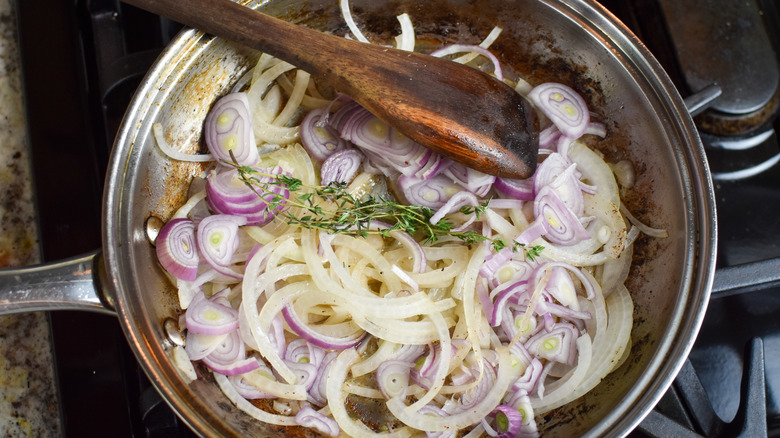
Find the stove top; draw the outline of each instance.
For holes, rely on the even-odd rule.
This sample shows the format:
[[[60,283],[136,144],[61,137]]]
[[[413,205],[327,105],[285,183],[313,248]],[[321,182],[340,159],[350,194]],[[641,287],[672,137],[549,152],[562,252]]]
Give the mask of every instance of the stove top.
[[[780,150],[777,137],[778,66],[776,53],[780,16],[773,0],[602,0],[602,4],[631,28],[660,61],[684,97],[709,103],[696,117],[715,182],[719,226],[718,267],[712,299],[695,347],[672,388],[631,436],[780,436],[780,364],[764,358],[780,357],[780,220],[776,213],[780,200]],[[31,146],[33,150],[44,260],[56,260],[100,247],[101,192],[111,144],[128,102],[146,70],[181,25],[112,0],[41,0],[18,3]],[[194,437],[162,401],[137,364],[114,317],[73,312],[53,312],[51,318],[66,437],[101,437],[109,429],[115,437]]]

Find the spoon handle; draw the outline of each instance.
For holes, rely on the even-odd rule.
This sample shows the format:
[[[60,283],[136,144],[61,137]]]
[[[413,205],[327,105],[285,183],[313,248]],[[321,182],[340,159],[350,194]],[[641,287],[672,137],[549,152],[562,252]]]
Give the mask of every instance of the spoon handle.
[[[122,0],[127,3],[271,55],[295,65],[352,98],[385,122],[420,144],[477,170],[499,176],[522,178],[530,176],[536,167],[538,123],[534,112],[523,98],[507,85],[480,71],[448,60],[371,44],[366,44],[292,24],[228,0]]]
[[[228,0],[123,0],[124,2],[156,14],[164,16],[207,33],[212,34],[271,55],[284,60],[315,75],[323,72],[323,66],[328,64],[330,60],[341,56],[351,57],[351,49],[354,45],[346,39],[299,26],[257,11],[238,3]]]

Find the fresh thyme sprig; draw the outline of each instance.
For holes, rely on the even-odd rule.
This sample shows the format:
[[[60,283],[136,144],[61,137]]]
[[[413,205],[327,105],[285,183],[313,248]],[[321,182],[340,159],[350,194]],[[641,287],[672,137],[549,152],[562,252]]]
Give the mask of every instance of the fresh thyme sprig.
[[[346,191],[347,184],[334,182],[327,186],[307,186],[299,179],[282,174],[262,173],[252,167],[225,162],[236,168],[242,181],[266,202],[270,211],[279,211],[277,217],[281,217],[290,225],[347,235],[365,237],[371,234],[378,234],[388,238],[393,231],[401,230],[425,238],[425,243],[432,243],[445,236],[455,237],[470,245],[488,241],[496,252],[510,245],[513,251],[524,251],[529,261],[540,255],[543,246],[527,246],[517,242],[507,242],[503,239],[487,237],[473,230],[457,231],[453,229],[455,224],[446,217],[435,224],[429,222],[434,213],[430,208],[424,206],[406,205],[378,196],[367,195],[359,198],[355,197]],[[478,219],[487,207],[487,201],[477,207],[465,206],[459,210],[465,214],[475,214]],[[370,225],[374,220],[390,224],[388,228],[371,229]],[[279,195],[280,189],[290,191],[289,198]],[[290,207],[299,207],[302,213],[298,214]]]

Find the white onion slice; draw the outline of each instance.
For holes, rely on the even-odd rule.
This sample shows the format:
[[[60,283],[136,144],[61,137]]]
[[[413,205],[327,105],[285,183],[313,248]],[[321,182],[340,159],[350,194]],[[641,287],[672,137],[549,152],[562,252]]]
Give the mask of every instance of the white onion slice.
[[[407,428],[402,428],[390,433],[376,433],[360,421],[352,418],[348,413],[345,406],[346,398],[346,394],[343,387],[348,375],[350,367],[358,361],[360,357],[355,349],[351,348],[341,352],[332,364],[328,374],[326,386],[326,393],[331,413],[341,429],[349,436],[358,437],[372,437],[403,438],[411,436],[411,431]]]
[[[496,350],[499,360],[496,380],[492,390],[482,399],[469,409],[463,412],[443,417],[438,417],[423,413],[412,413],[400,398],[389,399],[387,406],[393,415],[405,424],[416,429],[427,431],[439,431],[458,430],[477,423],[495,409],[498,405],[509,387],[518,374],[517,368],[512,366],[511,359],[508,348],[501,347]]]
[[[288,426],[292,426],[297,424],[294,417],[272,414],[262,410],[256,407],[240,395],[229,381],[227,377],[220,374],[215,373],[214,377],[221,390],[227,397],[231,401],[240,409],[259,421],[269,424]]]
[[[396,17],[401,25],[401,35],[397,39],[397,49],[405,51],[414,51],[415,43],[415,37],[413,25],[409,16],[406,12]]]
[[[503,81],[503,72],[498,58],[491,52],[485,48],[477,45],[457,44],[453,44],[436,50],[430,53],[431,56],[442,57],[457,53],[461,53],[465,52],[469,53],[473,53],[484,56],[490,60],[494,68],[493,74],[498,80]]]
[[[591,339],[587,334],[580,336],[577,340],[577,347],[578,353],[577,366],[564,376],[547,386],[544,398],[531,397],[531,404],[536,415],[542,415],[568,402],[569,395],[576,389],[587,375],[592,357],[591,352]]]
[[[479,45],[481,47],[487,49],[492,45],[502,32],[502,28],[495,26],[491,31]],[[472,52],[460,56],[452,60],[455,62],[465,64],[469,62],[478,56],[480,56],[476,53]]]
[[[214,157],[210,154],[189,154],[173,149],[165,139],[161,123],[154,123],[152,126],[152,132],[159,149],[166,155],[171,158],[178,161],[193,162],[207,162],[214,161]]]
[[[597,188],[597,192],[615,205],[620,205],[620,199],[618,186],[613,173],[604,160],[597,154],[581,142],[576,141],[571,144],[568,153],[569,158],[577,164],[577,169],[582,173],[582,179],[586,181]]]
[[[367,39],[356,25],[351,12],[348,0],[340,0],[340,6],[343,17],[350,31],[357,40],[364,43],[370,43]]]
[[[664,238],[668,237],[668,231],[665,229],[660,229],[651,227],[645,224],[636,218],[625,205],[621,201],[620,206],[620,212],[624,214],[632,224],[638,228],[641,232],[651,237],[658,238]]]

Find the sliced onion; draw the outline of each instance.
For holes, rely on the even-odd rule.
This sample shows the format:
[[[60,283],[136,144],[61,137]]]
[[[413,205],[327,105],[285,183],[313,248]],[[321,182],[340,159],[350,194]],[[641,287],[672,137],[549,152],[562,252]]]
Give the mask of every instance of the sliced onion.
[[[288,384],[278,381],[274,373],[269,374],[265,368],[261,367],[246,373],[242,376],[247,382],[261,391],[283,399],[296,400],[307,400],[306,388],[304,386],[295,384]]]
[[[523,245],[528,245],[535,241],[548,232],[548,223],[544,217],[539,217],[522,231],[522,232],[513,240]]]
[[[228,334],[210,336],[208,335],[201,335],[187,331],[185,350],[189,357],[193,361],[202,359],[218,348]]]
[[[499,60],[494,54],[485,48],[477,45],[453,44],[440,49],[438,49],[430,53],[431,56],[438,57],[442,57],[458,53],[475,53],[484,56],[490,60],[494,67],[494,76],[499,80],[503,81],[503,75]]]
[[[296,384],[305,387],[307,391],[313,386],[317,376],[318,367],[311,363],[286,361],[288,368],[294,372],[297,378]]]
[[[606,126],[604,123],[598,122],[590,122],[584,134],[594,135],[601,138],[605,138],[607,133]]]
[[[480,276],[487,279],[493,278],[500,267],[506,264],[512,257],[513,253],[512,249],[507,247],[495,253],[490,253],[485,257],[485,261],[479,270]]]
[[[488,49],[492,45],[502,32],[502,28],[495,26],[488,35],[479,45],[480,47]],[[475,53],[467,53],[456,58],[452,61],[460,63],[465,64],[469,62],[479,55]]]
[[[419,168],[413,174],[413,176],[423,179],[428,179],[436,175],[452,163],[452,161],[426,148],[422,156],[423,157],[417,156],[413,161],[415,164],[414,168]]]
[[[539,134],[539,148],[548,148],[557,142],[558,139],[561,134],[560,130],[553,124],[542,130]]]
[[[579,138],[586,130],[590,122],[590,115],[587,105],[580,95],[571,88],[563,84],[549,82],[541,84],[533,88],[527,97],[550,119],[565,136],[574,139]]]
[[[447,417],[447,412],[443,409],[433,404],[429,404],[422,407],[418,412],[431,416],[442,417]],[[426,431],[426,438],[455,438],[459,435],[457,431],[442,431],[438,432]]]
[[[157,256],[159,261],[165,270],[175,277],[187,281],[195,281],[197,274],[199,259],[196,242],[195,226],[193,221],[185,218],[169,220],[160,230],[155,242]]]
[[[292,306],[288,304],[282,310],[283,317],[292,331],[313,344],[326,349],[341,350],[353,347],[359,344],[365,335],[365,332],[355,334],[357,335],[341,338],[337,338],[320,333],[301,320]]]
[[[656,238],[664,238],[668,237],[668,231],[665,229],[653,228],[645,224],[635,217],[625,205],[622,202],[620,205],[620,212],[625,215],[631,224],[635,226],[643,233],[649,236]]]
[[[197,373],[191,360],[183,347],[179,345],[174,345],[171,357],[173,363],[180,372],[182,376],[188,384],[198,379]]]
[[[231,162],[235,159],[236,164],[252,166],[256,164],[259,158],[252,126],[252,116],[249,101],[246,93],[240,92],[228,94],[217,100],[208,114],[204,123],[204,136],[207,147],[215,159]]]
[[[429,220],[431,224],[435,225],[446,216],[459,211],[462,207],[467,206],[477,207],[479,205],[479,201],[476,196],[472,192],[461,191],[449,198],[444,204]]]
[[[370,43],[360,30],[356,24],[352,16],[350,9],[348,0],[340,0],[340,8],[343,17],[354,37],[359,41],[365,43]]]
[[[387,176],[392,176],[399,173],[421,179],[427,179],[436,174],[447,162],[438,155],[418,144],[388,125],[364,108],[350,106],[343,112],[338,110],[335,116],[336,120],[331,122],[339,125],[339,133],[341,137],[351,142],[365,154],[371,167],[374,167]]]
[[[551,183],[573,163],[560,153],[555,152],[550,154],[543,162],[539,164],[534,174],[533,183],[534,181],[534,192],[538,194],[541,189]]]
[[[309,401],[317,405],[322,406],[327,405],[326,387],[328,374],[331,364],[338,354],[336,351],[330,351],[325,356],[320,363],[315,380],[309,390]]]
[[[354,348],[350,348],[342,351],[332,363],[326,381],[326,389],[327,397],[333,418],[337,421],[342,431],[349,436],[372,436],[376,435],[372,430],[361,421],[352,418],[347,411],[345,404],[347,396],[343,388],[351,366],[359,360],[360,356]],[[388,438],[394,438],[407,437],[411,435],[408,428],[402,428],[390,433],[381,435]]]
[[[586,334],[580,336],[576,342],[578,355],[577,360],[577,366],[571,369],[565,376],[550,384],[547,393],[543,396],[531,397],[531,402],[536,415],[542,415],[566,403],[569,399],[572,392],[576,390],[588,373],[588,369],[592,358],[592,346],[590,337]]]
[[[570,148],[574,141],[573,139],[567,136],[563,135],[558,138],[555,146],[555,150],[562,155],[567,156]]]
[[[576,324],[580,324],[581,321],[590,320],[592,317],[591,313],[587,311],[576,311],[570,308],[548,301],[543,300],[538,303],[537,312],[542,314],[549,313],[549,314],[569,321]]]
[[[255,399],[266,399],[277,398],[274,395],[261,391],[252,385],[241,375],[233,375],[228,377],[228,380],[239,394],[243,397],[250,400]],[[271,369],[262,363],[259,368],[266,372],[270,377],[272,374]]]
[[[320,108],[309,111],[302,121],[300,134],[301,138],[301,142],[308,153],[317,161],[323,162],[331,155],[347,148],[348,146],[347,142],[339,136],[337,131],[325,122],[327,118],[328,112],[327,108]]]
[[[511,281],[526,280],[528,279],[534,268],[527,262],[519,260],[510,259],[505,263],[499,266],[491,276],[487,278],[491,287],[498,288],[501,284],[506,283]],[[513,251],[511,255],[515,254]]]
[[[613,173],[609,166],[600,155],[581,142],[574,141],[569,150],[569,156],[573,162],[577,163],[578,171],[582,173],[582,177],[592,185],[596,187],[598,193],[611,202],[616,205],[620,205],[620,200],[619,189]]]
[[[332,437],[336,437],[340,435],[340,429],[337,422],[333,419],[315,410],[309,406],[303,406],[296,415],[295,418],[296,422],[301,426],[314,429],[323,434]]]
[[[558,196],[572,211],[576,216],[581,216],[584,208],[583,189],[583,185],[579,179],[579,173],[575,164],[564,155],[556,152],[551,154],[539,165],[534,176],[534,189],[537,196],[543,187],[550,186],[555,190]]]
[[[497,178],[496,179],[493,185],[499,193],[507,197],[525,201],[529,201],[534,200],[533,179],[521,179]]]
[[[495,290],[497,294],[493,306],[492,314],[486,315],[489,319],[489,323],[494,327],[501,325],[504,312],[504,310],[509,302],[515,295],[527,292],[528,288],[528,281],[524,280],[521,281],[504,283]]]
[[[226,376],[218,373],[214,375],[215,379],[223,393],[240,409],[259,421],[269,424],[291,426],[296,424],[294,418],[287,416],[274,414],[261,410],[252,404],[239,394],[231,384]]]
[[[219,335],[226,334],[238,328],[239,324],[237,311],[231,307],[218,302],[214,299],[206,299],[201,291],[192,301],[189,307],[185,313],[185,318],[188,331],[199,334],[208,335]]]
[[[173,148],[166,140],[163,131],[162,125],[159,123],[154,123],[152,126],[152,133],[160,150],[166,155],[174,160],[190,162],[209,162],[214,160],[214,157],[210,154],[191,154],[185,153]]]
[[[398,183],[404,196],[411,204],[429,207],[438,209],[444,205],[449,198],[461,190],[450,179],[443,175],[438,175],[427,180],[423,180],[402,175],[398,179]]]
[[[523,392],[526,394],[532,394],[537,387],[543,368],[542,362],[538,358],[532,357],[524,372],[518,379],[513,382],[512,386],[512,390],[516,392]],[[518,343],[512,346],[513,351],[517,345],[517,347],[522,347],[522,344]]]
[[[584,203],[583,185],[576,175],[576,164],[572,164],[567,168],[553,181],[548,185],[555,191],[558,196],[569,208],[576,216],[582,216],[584,209]]]
[[[205,218],[198,224],[197,237],[198,248],[202,256],[211,266],[216,268],[229,266],[232,262],[232,258],[239,246],[239,240],[238,227],[247,224],[246,217],[217,214]]]
[[[493,185],[496,180],[495,176],[486,174],[473,169],[471,169],[460,163],[449,160],[446,165],[440,171],[441,174],[451,179],[454,184],[473,193],[478,197],[483,198],[487,196]]]
[[[579,331],[571,323],[556,323],[553,329],[548,332],[542,331],[531,337],[525,344],[529,353],[547,360],[573,365],[577,354],[576,341],[579,335]]]
[[[345,103],[341,106],[327,118],[327,124],[336,130],[337,136],[346,121],[350,119],[355,114],[366,110],[359,104],[347,96],[343,95],[339,95],[334,101],[334,103],[343,101]]]
[[[523,420],[521,429],[518,434],[518,437],[539,437],[537,425],[534,418],[534,410],[531,404],[529,395],[524,391],[518,391],[511,397],[507,404],[513,407],[523,415]]]
[[[489,434],[498,438],[516,438],[521,430],[524,418],[521,412],[511,406],[505,405],[499,405],[490,416],[494,418],[496,435]],[[483,418],[483,426],[488,430],[488,426],[484,424],[488,420]]]
[[[392,230],[388,234],[402,244],[411,254],[413,261],[413,266],[412,271],[416,273],[424,273],[427,269],[427,258],[425,253],[419,242],[411,235],[407,232],[398,230]],[[373,219],[369,225],[369,229],[376,230],[384,230],[391,229],[392,225]]]
[[[476,195],[478,197],[483,198],[487,196],[497,177],[467,167],[467,175],[465,188]]]
[[[577,217],[559,197],[554,190],[549,186],[545,186],[539,193],[534,203],[534,213],[536,217],[545,222],[547,230],[545,237],[553,243],[563,245],[572,245],[582,240],[589,239],[590,235],[582,225]]]
[[[388,160],[400,157],[407,157],[421,147],[407,137],[401,134],[364,108],[351,113],[349,118],[344,120],[339,130],[341,137],[351,142],[362,149],[378,154]]]
[[[406,12],[396,17],[401,27],[401,34],[396,39],[396,47],[397,49],[411,52],[414,51],[415,41],[415,37],[413,25],[409,16]]]
[[[309,111],[301,136],[320,141],[321,169],[311,162],[316,149],[294,144],[300,155],[282,149],[263,156],[262,165],[280,165],[260,172],[279,175],[283,167],[313,186],[318,171],[324,184],[351,181],[354,167],[378,180],[398,181],[392,193],[413,203],[438,210],[430,222],[435,223],[466,205],[477,206],[480,198],[499,195],[474,227],[470,223],[476,215],[453,214],[452,220],[487,237],[515,238],[518,243],[550,246],[536,261],[525,262],[527,252],[506,249],[490,256],[489,244],[469,248],[450,246],[454,236],[424,248],[409,234],[393,231],[365,240],[308,230],[293,230],[281,222],[240,232],[241,238],[251,236],[263,245],[247,257],[249,247],[215,246],[200,273],[213,272],[207,292],[219,290],[230,280],[216,272],[247,273],[242,284],[238,323],[232,322],[229,288],[207,300],[196,279],[177,283],[190,283],[184,300],[189,306],[187,347],[210,368],[227,396],[256,419],[267,415],[273,424],[298,424],[328,435],[381,436],[459,436],[471,429],[465,436],[523,436],[535,433],[530,393],[536,393],[535,407],[557,404],[595,384],[620,361],[629,342],[615,332],[630,326],[630,309],[622,304],[607,308],[594,276],[605,280],[600,269],[584,271],[558,261],[578,257],[604,261],[614,249],[622,251],[634,238],[613,238],[625,233],[625,222],[615,207],[605,214],[593,213],[594,206],[606,203],[614,187],[600,187],[600,181],[614,179],[599,154],[584,154],[572,135],[577,122],[565,118],[569,103],[564,96],[550,95],[548,104],[564,116],[543,131],[546,158],[532,180],[502,180],[467,168],[435,154],[399,134],[351,100],[340,97],[320,110]],[[245,224],[264,225],[280,210],[268,212],[270,203],[284,209],[288,194],[271,175],[252,175],[266,182],[273,193],[252,191],[229,165],[211,171],[200,210],[184,209],[197,225],[208,213],[242,218]],[[408,426],[386,433],[376,433],[346,411],[347,394],[388,400],[386,410]],[[288,85],[274,86],[253,116],[269,122],[284,103],[280,89],[293,90],[292,82],[283,77]],[[257,396],[282,398],[274,408],[283,416],[257,412],[245,399]],[[336,163],[338,156],[359,154],[364,159],[348,169]],[[588,122],[584,132],[599,135],[604,125]],[[346,382],[351,369],[351,379],[376,371],[360,383]],[[402,20],[407,43],[411,37],[408,16]],[[300,95],[285,106],[285,115],[301,102]],[[296,80],[295,93],[303,92],[303,81]],[[615,314],[614,334],[606,321]],[[246,349],[258,350],[256,356],[247,358]],[[583,285],[587,299],[576,292]],[[368,333],[375,341],[361,342]],[[615,272],[605,276],[620,281]],[[532,206],[536,218],[529,224]]]
[[[579,310],[579,307],[576,290],[570,275],[568,274],[567,270],[562,267],[556,267],[552,269],[552,273],[549,281],[546,287],[546,291],[550,293],[557,301],[563,305],[571,308],[574,310]]]
[[[285,200],[289,197],[289,191],[287,187],[278,183],[277,179],[268,175],[279,175],[283,173],[282,167],[277,167],[270,169],[258,169],[259,175],[254,175],[258,180],[258,189],[247,186],[240,177],[237,169],[230,168],[209,174],[206,183],[207,201],[209,206],[215,213],[242,216],[246,218],[248,225],[262,225],[270,222],[282,208]],[[278,204],[274,210],[269,209],[269,204]],[[262,191],[261,186],[266,188],[268,192]]]
[[[321,185],[327,186],[334,182],[348,184],[353,180],[358,171],[363,160],[363,154],[354,149],[345,149],[334,153],[325,160],[321,168]]]
[[[458,403],[450,407],[450,413],[458,413],[470,410],[489,394],[495,385],[497,377],[497,372],[493,365],[487,360],[483,358],[483,371],[481,375],[477,365],[471,366],[471,373],[477,380],[476,385],[463,392]]]
[[[377,383],[380,391],[387,398],[398,397],[405,398],[409,384],[410,373],[413,366],[412,362],[400,360],[387,360],[379,365],[376,372]]]
[[[495,409],[511,384],[517,377],[517,371],[512,367],[509,353],[507,349],[499,346],[498,351],[499,361],[497,377],[492,389],[487,392],[484,397],[471,407],[471,409],[441,418],[435,417],[420,411],[414,413],[407,410],[403,400],[397,397],[390,399],[387,403],[387,407],[393,415],[405,424],[416,429],[427,431],[446,431],[462,429],[478,422]]]
[[[246,353],[245,344],[243,343],[237,330],[234,331],[225,336],[215,349],[202,359],[207,366],[214,371],[228,376],[246,373],[259,367],[259,363],[256,358],[246,358]]]

